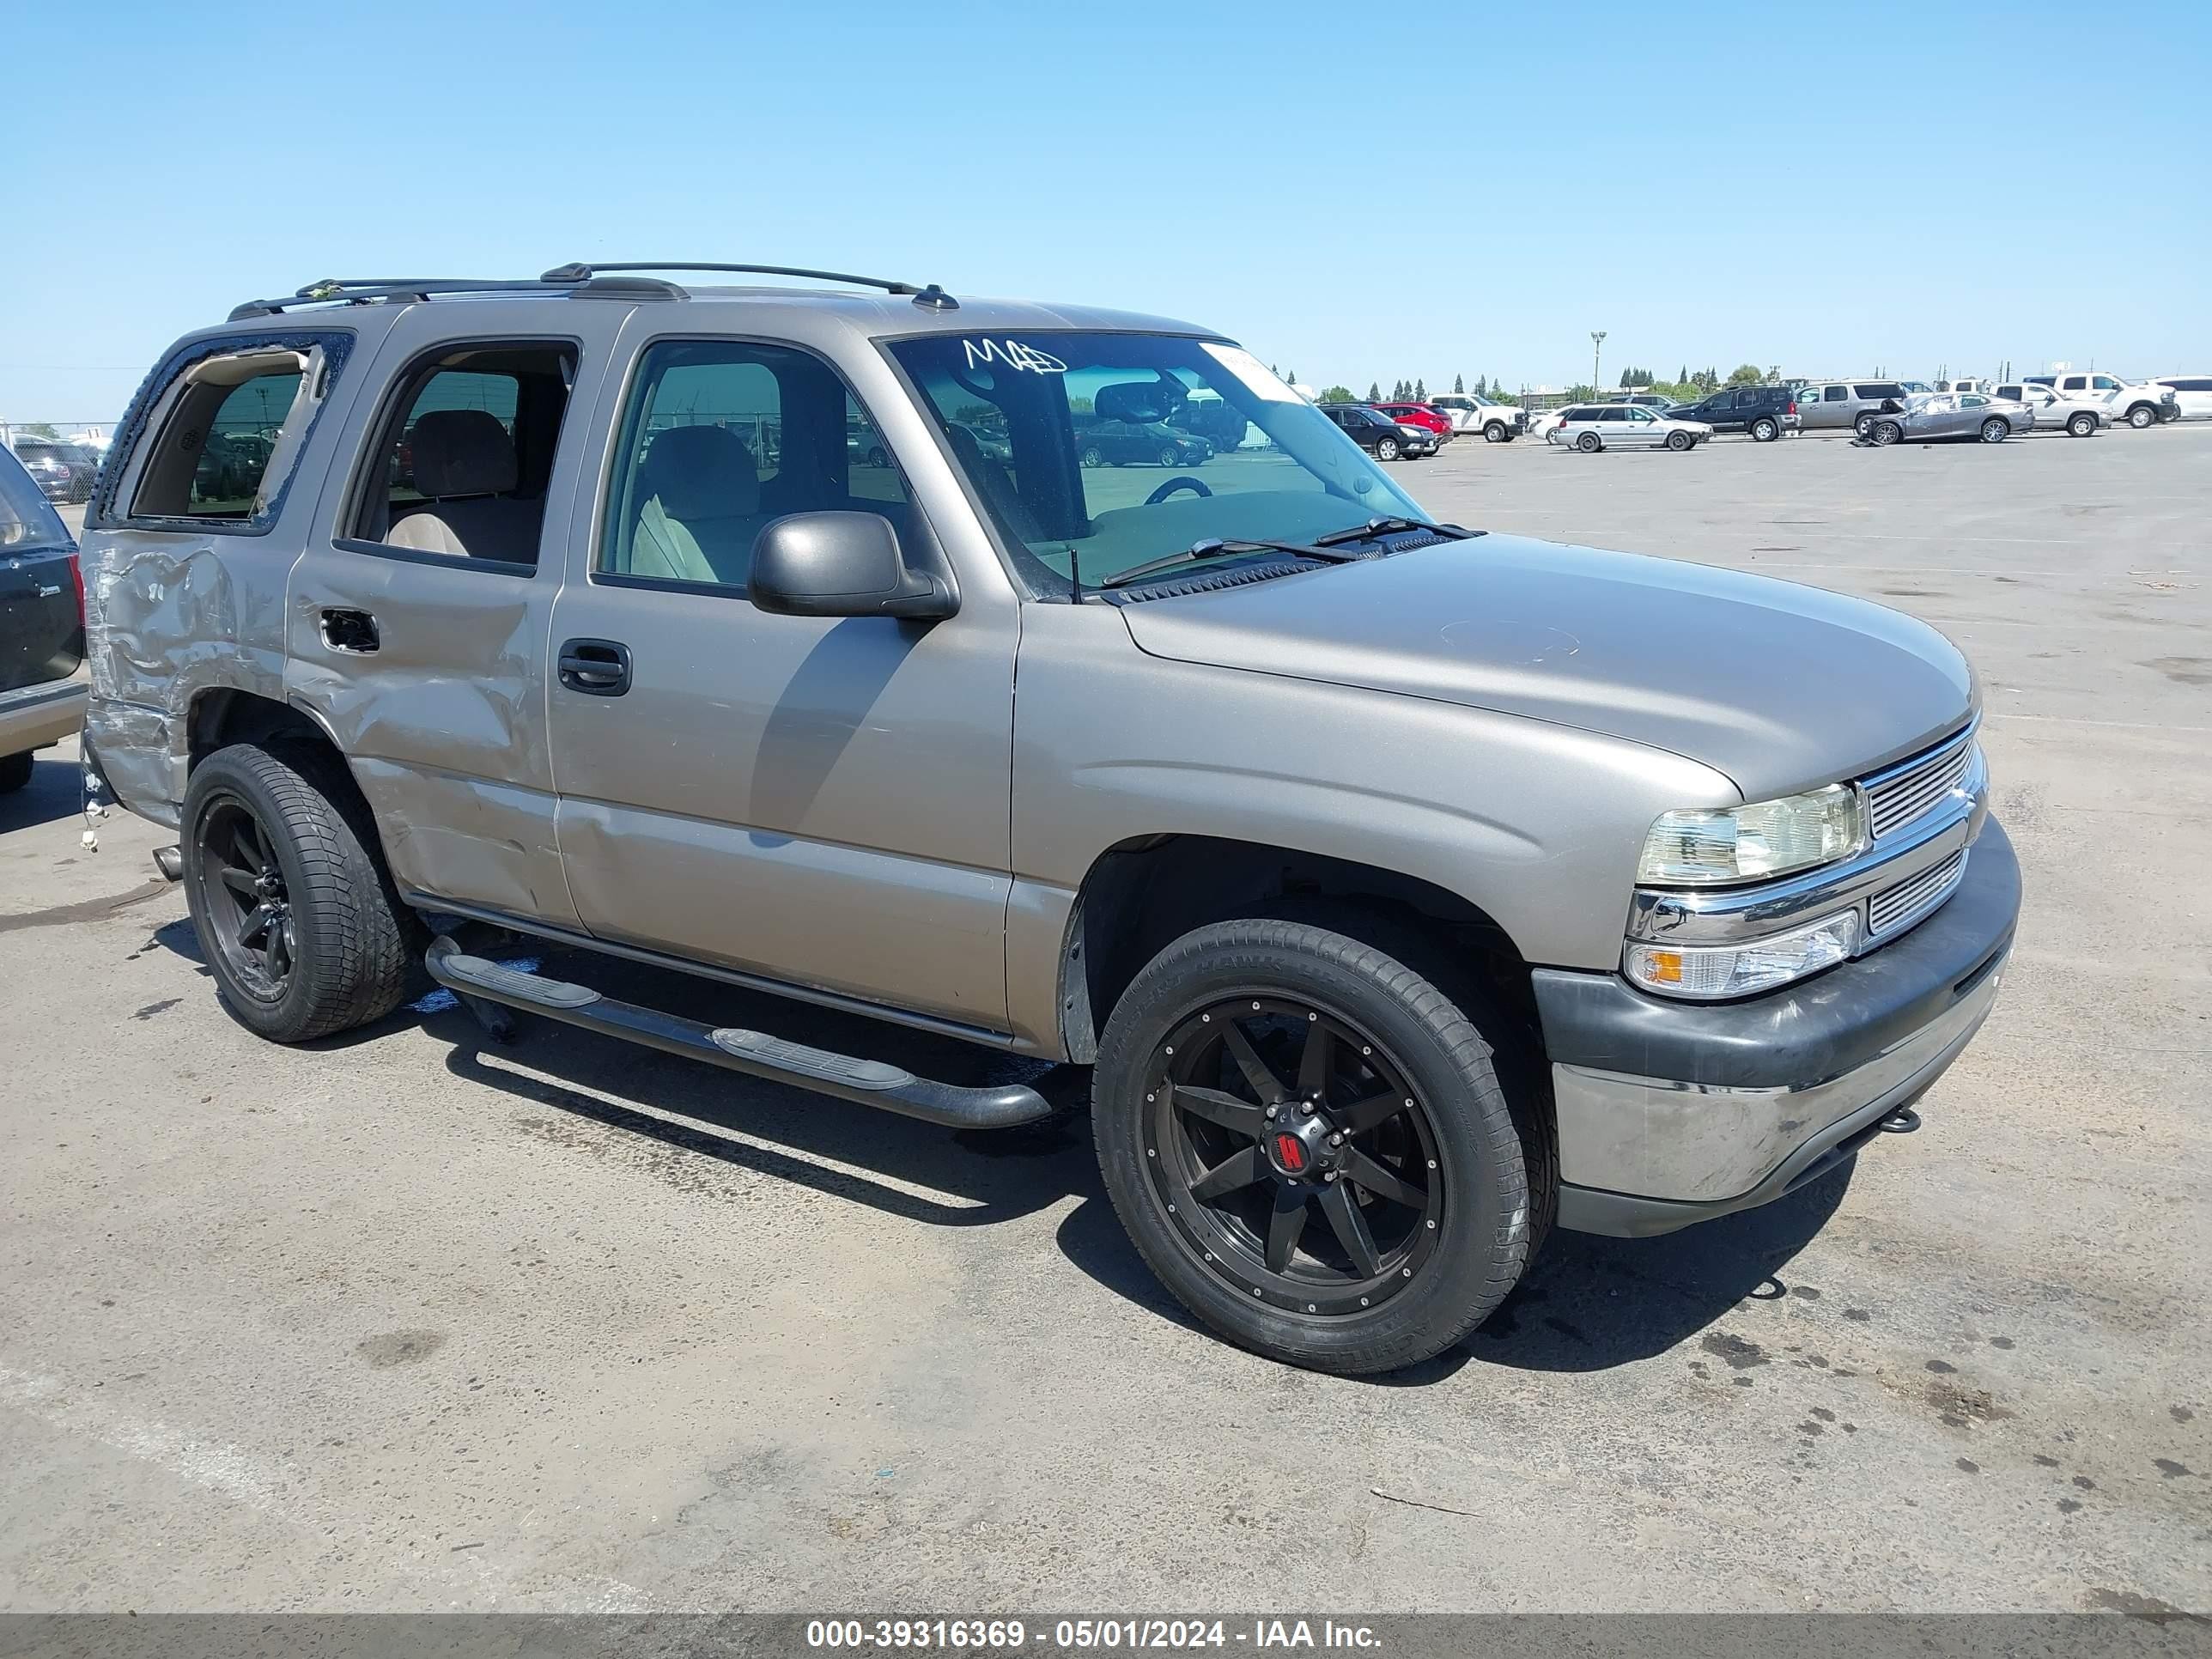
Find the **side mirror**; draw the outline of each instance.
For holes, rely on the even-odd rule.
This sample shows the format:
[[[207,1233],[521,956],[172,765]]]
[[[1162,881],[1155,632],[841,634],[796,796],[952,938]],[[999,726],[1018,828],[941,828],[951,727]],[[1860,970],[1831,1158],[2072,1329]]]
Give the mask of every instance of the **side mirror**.
[[[761,531],[753,549],[748,592],[757,609],[769,613],[817,617],[889,617],[934,620],[955,615],[959,601],[948,583],[934,574],[908,568],[891,522],[878,514],[851,511],[817,511],[795,514],[774,520]]]

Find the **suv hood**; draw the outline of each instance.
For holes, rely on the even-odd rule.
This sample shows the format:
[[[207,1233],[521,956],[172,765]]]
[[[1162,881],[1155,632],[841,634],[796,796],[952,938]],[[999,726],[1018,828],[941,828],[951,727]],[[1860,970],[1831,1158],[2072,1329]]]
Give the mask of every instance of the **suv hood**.
[[[1961,653],[1936,629],[1888,608],[1793,583],[1686,562],[1494,534],[1275,580],[1122,607],[1138,648],[1158,657],[1429,698],[1594,731],[1676,753],[1717,769],[1753,801],[1861,775],[1929,745],[1963,725],[1979,703],[1972,672]]]

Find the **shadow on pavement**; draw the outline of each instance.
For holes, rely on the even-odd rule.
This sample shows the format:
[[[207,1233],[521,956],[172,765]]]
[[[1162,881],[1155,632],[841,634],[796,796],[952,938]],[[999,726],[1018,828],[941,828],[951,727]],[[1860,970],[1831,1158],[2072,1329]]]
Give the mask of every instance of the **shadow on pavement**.
[[[1136,1254],[1103,1191],[1087,1131],[1088,1073],[653,968],[553,948],[538,959],[548,977],[576,977],[614,996],[693,1018],[750,1026],[832,1050],[880,1057],[923,1075],[969,1086],[1018,1077],[1060,1109],[1050,1119],[1002,1132],[957,1132],[526,1016],[512,1045],[492,1042],[464,1007],[434,1002],[313,1046],[337,1052],[414,1023],[452,1046],[446,1065],[457,1079],[560,1115],[518,1127],[549,1136],[592,1123],[637,1138],[638,1145],[702,1157],[932,1224],[979,1227],[1028,1215],[1072,1195],[1080,1200],[1055,1233],[1062,1255],[1100,1285],[1167,1322],[1200,1329]],[[1469,1364],[1563,1373],[1602,1370],[1662,1354],[1721,1319],[1744,1301],[1786,1295],[1780,1273],[1839,1207],[1856,1167],[1850,1164],[1772,1204],[1653,1239],[1624,1240],[1554,1231],[1520,1285],[1465,1345],[1423,1364],[1368,1382],[1416,1387],[1448,1378]],[[188,921],[158,929],[158,943],[197,963],[200,952]]]
[[[23,788],[0,795],[0,834],[76,816],[82,806],[82,789],[81,771],[70,760],[56,757],[58,751],[41,751],[34,760],[31,780]]]
[[[563,1115],[570,1127],[586,1121],[620,1130],[646,1143],[702,1156],[936,1225],[983,1226],[1026,1215],[1096,1182],[1088,1137],[1079,1109],[1088,1096],[1088,1074],[862,1018],[820,1010],[684,975],[555,950],[540,958],[548,977],[576,976],[611,996],[696,1019],[753,1027],[815,1046],[885,1060],[922,1075],[967,1086],[1014,1079],[1030,1083],[1060,1109],[1053,1117],[1005,1131],[955,1131],[524,1015],[515,1042],[494,1043],[465,1009],[441,1005],[425,1015],[402,1010],[393,1023],[420,1019],[428,1031],[453,1044],[447,1066],[459,1079]]]
[[[1554,1231],[1519,1286],[1467,1343],[1435,1358],[1395,1373],[1359,1380],[1389,1387],[1421,1386],[1446,1379],[1470,1364],[1548,1372],[1595,1372],[1663,1353],[1723,1317],[1743,1300],[1777,1297],[1785,1293],[1779,1271],[1816,1235],[1840,1204],[1856,1166],[1848,1163],[1829,1176],[1770,1205],[1654,1239],[1625,1240]],[[1128,1242],[1093,1170],[1085,1176],[1090,1197],[1061,1224],[1057,1241],[1069,1261],[1107,1288],[1186,1329],[1200,1328],[1158,1282]]]

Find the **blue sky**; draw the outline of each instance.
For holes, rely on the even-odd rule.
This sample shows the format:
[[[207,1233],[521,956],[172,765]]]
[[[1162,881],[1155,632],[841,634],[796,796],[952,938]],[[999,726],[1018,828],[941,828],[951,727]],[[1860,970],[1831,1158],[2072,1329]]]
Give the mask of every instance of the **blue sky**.
[[[23,9],[9,24],[6,257],[0,259],[0,418],[111,419],[167,342],[244,300],[328,275],[526,275],[578,257],[751,259],[892,273],[962,290],[1105,302],[1215,325],[1309,383],[1479,375],[1557,385],[1588,374],[1589,330],[1607,329],[1606,368],[1778,363],[1789,373],[1967,373],[2065,359],[2141,373],[2212,368],[2212,4],[1879,3],[700,3],[219,9],[115,1]]]

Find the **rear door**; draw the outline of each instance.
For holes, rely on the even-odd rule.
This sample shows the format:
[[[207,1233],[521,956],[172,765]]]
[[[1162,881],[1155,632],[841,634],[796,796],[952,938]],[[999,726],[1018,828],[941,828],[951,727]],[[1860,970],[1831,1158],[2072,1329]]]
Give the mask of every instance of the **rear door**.
[[[72,676],[82,661],[83,632],[76,550],[60,519],[14,456],[0,449],[0,696]]]
[[[545,727],[547,650],[554,597],[562,580],[569,503],[584,468],[582,421],[628,307],[615,301],[561,299],[501,304],[496,328],[471,329],[468,301],[417,303],[393,320],[361,384],[291,582],[287,618],[287,692],[331,729],[376,814],[396,880],[408,894],[552,926],[577,926],[557,853],[551,759]]]
[[[628,386],[611,385],[593,417],[592,453],[611,458],[600,486],[575,501],[576,558],[553,610],[556,660],[592,649],[620,664],[619,674],[559,674],[550,693],[562,859],[581,922],[602,939],[999,1031],[1005,1024],[1016,602],[967,581],[958,614],[926,625],[886,617],[800,617],[757,610],[745,587],[754,538],[773,518],[818,510],[877,512],[890,520],[911,558],[933,544],[934,530],[901,460],[920,418],[879,363],[870,408],[824,355],[793,339],[708,337],[681,332],[681,307],[642,308],[622,346]],[[887,467],[854,459],[843,434],[860,421],[891,446]]]

